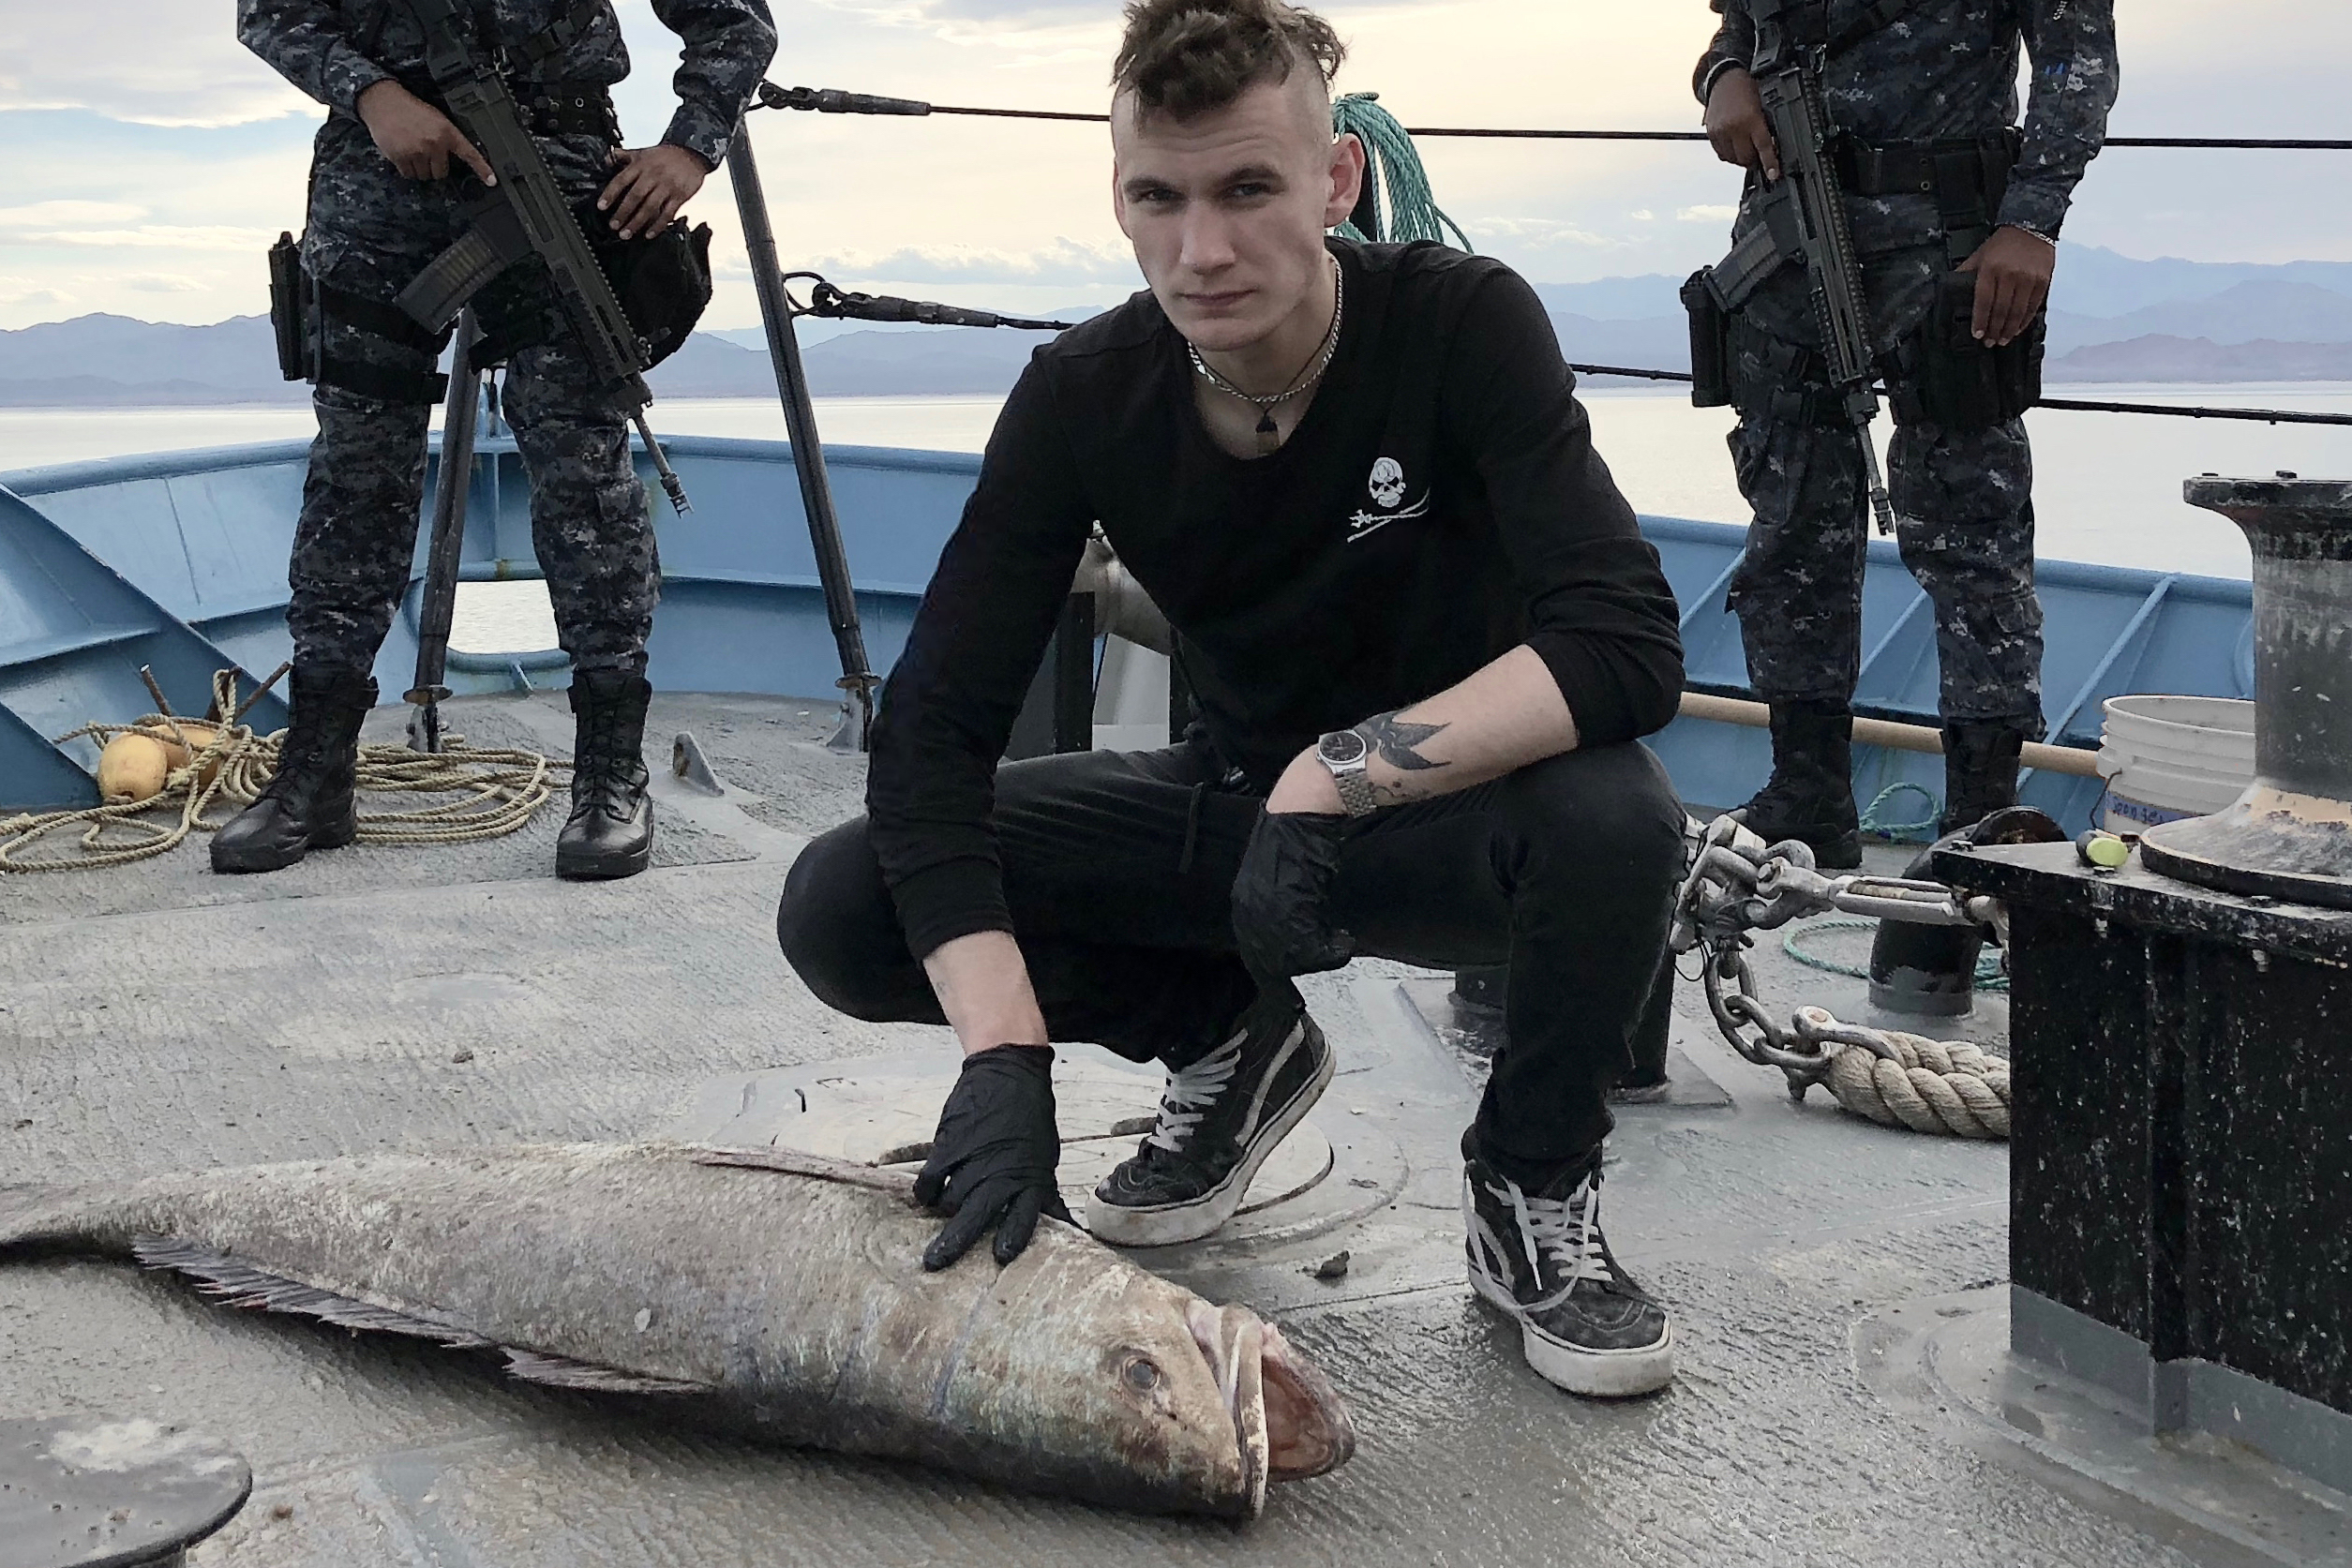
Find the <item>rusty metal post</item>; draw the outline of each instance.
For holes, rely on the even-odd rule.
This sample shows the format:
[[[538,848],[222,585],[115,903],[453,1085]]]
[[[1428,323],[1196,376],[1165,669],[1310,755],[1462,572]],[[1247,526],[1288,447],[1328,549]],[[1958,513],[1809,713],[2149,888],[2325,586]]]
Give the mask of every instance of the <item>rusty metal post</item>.
[[[2352,481],[2305,481],[2285,473],[2269,480],[2206,477],[2188,481],[2183,491],[2190,503],[2222,513],[2244,529],[2252,547],[2255,658],[2256,780],[2233,806],[2216,814],[2160,825],[2142,836],[2142,858],[2150,870],[2229,892],[2352,909]]]

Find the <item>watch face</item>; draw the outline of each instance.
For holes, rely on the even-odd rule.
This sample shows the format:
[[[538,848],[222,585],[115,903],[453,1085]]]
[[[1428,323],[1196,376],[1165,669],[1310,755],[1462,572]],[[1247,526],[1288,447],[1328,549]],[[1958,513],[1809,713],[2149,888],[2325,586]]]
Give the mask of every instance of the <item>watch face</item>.
[[[1356,731],[1351,729],[1328,734],[1320,739],[1317,754],[1327,766],[1347,766],[1363,760],[1369,753],[1368,742]]]

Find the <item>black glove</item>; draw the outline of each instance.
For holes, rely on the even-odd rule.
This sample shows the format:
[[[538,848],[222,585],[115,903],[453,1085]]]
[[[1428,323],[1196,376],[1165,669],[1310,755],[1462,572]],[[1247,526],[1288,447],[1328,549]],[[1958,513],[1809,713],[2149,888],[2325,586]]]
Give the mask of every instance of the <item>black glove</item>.
[[[1337,814],[1262,812],[1248,843],[1232,892],[1233,925],[1240,956],[1252,973],[1263,978],[1277,979],[1342,967],[1354,954],[1353,936],[1331,926],[1326,911],[1327,896],[1348,817]]]
[[[952,1217],[922,1253],[925,1271],[948,1269],[994,1226],[994,1255],[999,1265],[1011,1263],[1028,1246],[1041,1214],[1071,1222],[1055,1181],[1060,1150],[1051,1074],[1051,1048],[1007,1044],[967,1055],[947,1101],[927,1159],[914,1185],[916,1202]]]

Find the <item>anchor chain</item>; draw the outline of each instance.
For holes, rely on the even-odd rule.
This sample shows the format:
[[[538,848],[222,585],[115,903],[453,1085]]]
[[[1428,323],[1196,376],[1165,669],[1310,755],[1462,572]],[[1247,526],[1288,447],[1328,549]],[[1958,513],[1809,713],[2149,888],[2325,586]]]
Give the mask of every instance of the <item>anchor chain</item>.
[[[2008,1137],[2009,1064],[1975,1046],[1843,1023],[1818,1007],[1797,1008],[1787,1024],[1775,1020],[1759,996],[1748,957],[1756,931],[1774,930],[1800,918],[1832,912],[1927,924],[1990,926],[2005,944],[2007,912],[1995,901],[1931,881],[1861,874],[1827,875],[1816,867],[1810,846],[1792,840],[1769,844],[1727,814],[1709,824],[1688,820],[1689,866],[1677,898],[1670,945],[1675,954],[1699,953],[1703,993],[1720,1033],[1745,1060],[1783,1072],[1791,1098],[1801,1102],[1813,1085],[1826,1084],[1842,1106],[1877,1122],[1977,1138]]]

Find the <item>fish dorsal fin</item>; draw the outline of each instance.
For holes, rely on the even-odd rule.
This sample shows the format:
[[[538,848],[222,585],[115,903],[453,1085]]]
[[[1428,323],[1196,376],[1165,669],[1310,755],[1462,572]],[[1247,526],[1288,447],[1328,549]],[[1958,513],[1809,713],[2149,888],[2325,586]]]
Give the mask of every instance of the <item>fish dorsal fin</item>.
[[[876,1189],[911,1200],[914,1179],[908,1172],[879,1168],[782,1147],[728,1147],[698,1145],[686,1148],[687,1157],[695,1163],[707,1166],[742,1168],[803,1175]]]
[[[376,1305],[270,1272],[207,1245],[178,1238],[142,1236],[132,1242],[135,1257],[147,1268],[178,1272],[195,1279],[201,1292],[230,1306],[301,1315],[351,1329],[392,1333],[427,1339],[452,1349],[499,1349],[508,1356],[508,1371],[517,1378],[552,1386],[613,1393],[668,1394],[710,1392],[709,1385],[635,1373],[511,1347],[450,1320]]]
[[[712,1392],[711,1384],[629,1372],[590,1363],[504,1346],[508,1360],[507,1372],[516,1378],[550,1386],[622,1394],[700,1394]]]
[[[169,1237],[144,1236],[134,1239],[131,1250],[146,1268],[175,1271],[198,1280],[200,1291],[231,1306],[307,1316],[343,1327],[399,1334],[432,1340],[449,1348],[489,1348],[497,1342],[459,1323],[420,1313],[376,1305],[284,1277],[201,1243]]]

